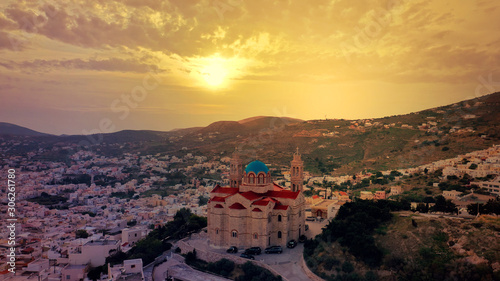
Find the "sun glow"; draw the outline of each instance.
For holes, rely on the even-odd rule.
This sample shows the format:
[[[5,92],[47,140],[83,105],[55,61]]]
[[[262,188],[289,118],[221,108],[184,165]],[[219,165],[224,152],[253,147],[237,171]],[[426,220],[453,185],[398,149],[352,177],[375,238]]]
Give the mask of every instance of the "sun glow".
[[[223,59],[218,58],[210,61],[208,65],[207,65],[203,68],[201,73],[203,77],[207,84],[214,87],[219,87],[225,82],[227,75],[228,77],[228,72],[227,68]]]

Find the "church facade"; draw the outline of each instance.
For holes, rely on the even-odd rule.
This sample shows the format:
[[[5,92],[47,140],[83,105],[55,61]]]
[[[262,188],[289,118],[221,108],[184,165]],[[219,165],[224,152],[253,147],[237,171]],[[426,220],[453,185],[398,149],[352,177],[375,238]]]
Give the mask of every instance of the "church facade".
[[[208,207],[208,228],[209,242],[212,246],[219,247],[235,246],[239,248],[258,247],[265,248],[269,246],[279,245],[285,247],[287,242],[293,239],[297,240],[299,236],[305,233],[305,200],[302,193],[303,179],[303,162],[297,149],[291,162],[291,190],[287,190],[273,182],[268,168],[262,161],[254,161],[248,164],[244,169],[241,161],[237,153],[234,154],[230,164],[229,186],[223,186],[217,185],[211,192]]]

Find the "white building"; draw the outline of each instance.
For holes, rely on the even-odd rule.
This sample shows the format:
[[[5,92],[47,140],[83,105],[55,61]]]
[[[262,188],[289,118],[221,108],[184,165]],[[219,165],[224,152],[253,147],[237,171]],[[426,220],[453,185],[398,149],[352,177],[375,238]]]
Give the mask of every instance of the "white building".
[[[108,264],[108,279],[106,280],[113,281],[118,281],[122,280],[133,281],[144,281],[143,264],[142,259],[134,259],[132,260],[125,260],[121,266],[117,266],[111,267]]]
[[[121,237],[122,243],[130,243],[128,244],[133,245],[137,242],[143,238],[144,238],[144,234],[142,229],[136,228],[126,228],[122,230],[122,234]]]
[[[86,277],[86,272],[89,266],[85,265],[73,265],[67,264],[61,271],[61,281],[77,281],[84,280]]]
[[[493,181],[484,181],[476,183],[480,188],[482,188],[495,195],[500,196],[500,177],[496,177]]]
[[[120,244],[118,240],[101,240],[97,241],[90,241],[68,254],[68,260],[69,264],[74,265],[85,265],[89,263],[93,267],[101,266],[105,264],[105,259],[109,256],[120,250]]]
[[[443,197],[448,200],[453,200],[458,199],[462,192],[456,191],[457,190],[452,190],[450,191],[443,191]]]

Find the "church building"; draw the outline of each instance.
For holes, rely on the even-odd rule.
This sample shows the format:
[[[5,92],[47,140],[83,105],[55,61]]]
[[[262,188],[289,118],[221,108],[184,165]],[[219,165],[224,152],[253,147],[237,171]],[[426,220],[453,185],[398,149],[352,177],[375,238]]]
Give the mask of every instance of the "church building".
[[[229,186],[223,186],[217,185],[211,192],[208,207],[208,226],[209,242],[212,246],[221,247],[235,246],[239,248],[258,247],[265,248],[270,246],[279,245],[285,247],[287,242],[293,239],[297,240],[305,231],[305,200],[302,192],[303,182],[303,162],[297,148],[291,163],[291,190],[286,189],[273,182],[268,168],[262,161],[253,161],[244,168],[236,151],[233,155],[230,165],[230,181]]]

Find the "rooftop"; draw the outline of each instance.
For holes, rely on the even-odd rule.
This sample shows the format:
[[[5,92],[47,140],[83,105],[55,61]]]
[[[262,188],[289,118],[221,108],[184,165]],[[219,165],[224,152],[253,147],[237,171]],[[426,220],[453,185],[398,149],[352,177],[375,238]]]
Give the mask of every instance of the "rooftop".
[[[85,244],[85,245],[96,246],[117,245],[116,244],[120,241],[116,240],[99,240],[95,241],[90,241]]]

